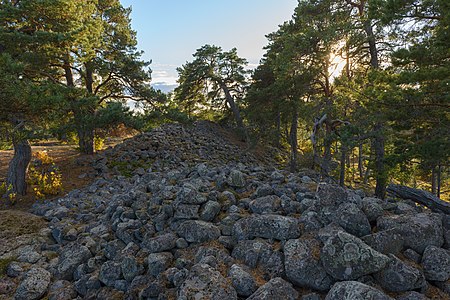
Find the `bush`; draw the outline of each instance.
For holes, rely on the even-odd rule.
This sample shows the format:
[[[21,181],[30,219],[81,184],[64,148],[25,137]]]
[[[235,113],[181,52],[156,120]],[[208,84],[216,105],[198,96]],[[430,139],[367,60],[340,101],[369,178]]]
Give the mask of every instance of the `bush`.
[[[37,199],[42,199],[49,195],[55,195],[59,194],[62,190],[62,176],[58,168],[55,164],[53,158],[50,157],[46,151],[42,151],[34,153],[35,159],[33,166],[29,167],[28,178],[29,184],[33,186],[33,191]]]
[[[94,140],[94,150],[97,151],[102,150],[104,146],[104,143],[105,139],[97,135],[95,135]]]
[[[0,185],[0,197],[6,196],[12,204],[14,204],[16,199],[17,194],[12,192],[13,188],[13,187],[10,183],[9,186],[6,182],[2,182]]]

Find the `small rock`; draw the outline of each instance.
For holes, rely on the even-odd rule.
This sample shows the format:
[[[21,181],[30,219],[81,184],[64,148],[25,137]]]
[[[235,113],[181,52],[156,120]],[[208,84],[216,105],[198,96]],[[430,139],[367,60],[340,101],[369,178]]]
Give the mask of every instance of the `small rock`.
[[[450,279],[450,255],[448,251],[444,249],[433,246],[428,246],[425,250],[422,259],[422,265],[424,270],[425,276],[427,280],[444,282]]]
[[[173,256],[171,253],[167,252],[164,252],[160,253],[152,253],[148,256],[147,260],[149,268],[148,271],[149,275],[156,277],[170,267],[170,265],[173,260]]]
[[[107,261],[101,266],[99,276],[99,280],[107,286],[112,287],[114,287],[116,281],[120,279],[122,274],[121,266],[119,263],[112,261]]]
[[[248,297],[256,291],[258,287],[254,278],[240,266],[235,264],[231,266],[229,273],[233,286],[236,290],[237,294],[240,296]]]
[[[12,262],[8,265],[7,270],[7,274],[8,276],[13,278],[17,277],[21,275],[23,271],[23,268],[16,262]]]
[[[250,296],[247,300],[294,300],[298,299],[299,295],[297,291],[293,288],[292,284],[286,281],[281,278],[277,277],[272,279],[268,282],[259,288],[255,293]]]
[[[191,220],[183,222],[178,228],[177,232],[179,236],[184,238],[187,241],[193,243],[198,243],[205,242],[217,239],[220,235],[220,229],[216,226],[210,223],[202,221],[195,220]]]
[[[230,186],[239,188],[244,187],[246,183],[245,181],[244,174],[238,170],[232,170],[230,173],[228,180],[228,182]]]
[[[209,222],[213,221],[214,219],[220,211],[221,209],[221,204],[215,201],[208,201],[204,206],[200,214],[200,219],[204,221]]]
[[[154,237],[144,237],[144,239],[142,243],[142,247],[147,250],[151,253],[161,252],[170,250],[176,247],[176,241],[178,237],[173,233],[168,233],[164,234]]]

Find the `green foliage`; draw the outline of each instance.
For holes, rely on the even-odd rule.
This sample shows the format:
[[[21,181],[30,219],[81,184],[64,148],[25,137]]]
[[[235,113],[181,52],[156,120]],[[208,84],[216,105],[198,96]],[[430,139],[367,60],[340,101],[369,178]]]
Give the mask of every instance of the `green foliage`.
[[[62,190],[62,175],[59,170],[54,161],[45,151],[41,151],[34,154],[36,159],[33,165],[29,169],[28,178],[28,182],[32,187],[35,195],[37,199],[43,199],[49,196],[54,196],[59,194]]]

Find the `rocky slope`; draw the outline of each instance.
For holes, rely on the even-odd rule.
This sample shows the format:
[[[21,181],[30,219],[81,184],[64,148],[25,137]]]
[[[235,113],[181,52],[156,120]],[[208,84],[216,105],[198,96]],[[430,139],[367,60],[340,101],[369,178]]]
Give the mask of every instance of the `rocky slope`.
[[[26,245],[2,254],[1,259],[10,258],[6,276],[0,280],[0,299],[39,299],[45,297],[49,299],[283,299],[450,299],[450,216],[434,213],[406,201],[386,201],[366,196],[360,191],[346,190],[334,185],[316,182],[313,176],[289,173],[270,166],[267,161],[244,151],[223,134],[217,126],[207,123],[200,123],[190,128],[174,125],[169,125],[130,140],[110,151],[96,162],[97,169],[105,176],[87,188],[74,191],[57,201],[34,206],[34,212],[50,222],[40,244]]]

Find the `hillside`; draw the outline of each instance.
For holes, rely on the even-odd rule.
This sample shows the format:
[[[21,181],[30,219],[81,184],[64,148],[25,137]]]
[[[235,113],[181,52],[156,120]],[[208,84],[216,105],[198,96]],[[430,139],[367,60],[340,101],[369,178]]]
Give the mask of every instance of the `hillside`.
[[[13,239],[3,238],[0,250],[0,299],[215,299],[328,299],[450,299],[450,216],[433,212],[410,201],[384,200],[365,196],[363,191],[356,191],[319,181],[311,170],[293,174],[277,168],[273,153],[247,150],[245,145],[218,125],[208,122],[198,122],[191,126],[169,124],[130,139],[102,153],[93,163],[99,178],[91,185],[75,190],[56,200],[35,204],[33,208],[34,218],[18,215],[15,221],[30,220],[29,230],[24,229]]]

